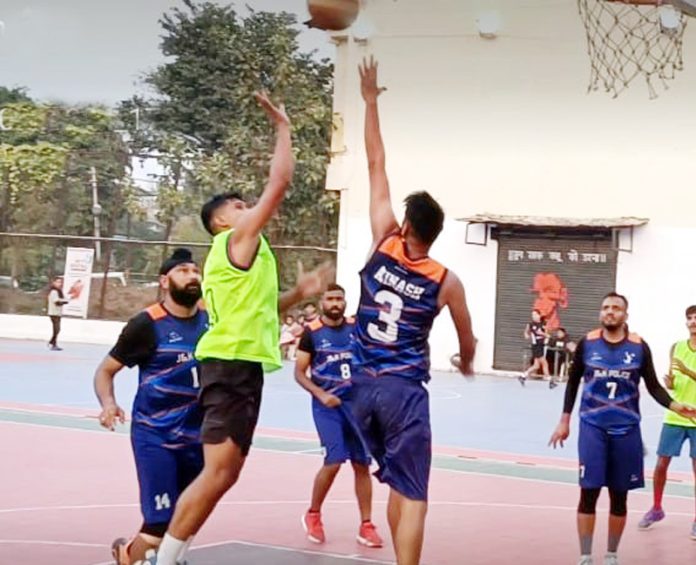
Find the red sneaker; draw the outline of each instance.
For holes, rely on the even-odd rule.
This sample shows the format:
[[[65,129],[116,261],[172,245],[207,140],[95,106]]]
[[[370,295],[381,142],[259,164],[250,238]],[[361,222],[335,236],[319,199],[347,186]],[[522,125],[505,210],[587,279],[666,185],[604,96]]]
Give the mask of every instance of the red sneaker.
[[[318,544],[323,544],[325,541],[325,536],[323,526],[321,519],[321,514],[318,512],[312,512],[308,511],[303,515],[301,520],[304,529],[307,535],[307,539],[312,542]]]
[[[383,546],[383,541],[376,531],[376,526],[370,521],[361,523],[357,537],[358,543],[367,547],[375,548],[379,548]]]

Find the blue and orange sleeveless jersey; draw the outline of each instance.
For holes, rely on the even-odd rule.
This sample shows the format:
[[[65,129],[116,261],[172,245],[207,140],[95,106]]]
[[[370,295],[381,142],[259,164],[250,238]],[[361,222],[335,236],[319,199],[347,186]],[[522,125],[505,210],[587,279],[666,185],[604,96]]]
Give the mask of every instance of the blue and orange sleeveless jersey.
[[[624,433],[640,423],[639,387],[645,352],[642,340],[637,334],[631,333],[625,340],[616,344],[610,343],[602,338],[602,330],[598,329],[587,334],[583,343],[584,384],[580,409],[580,418],[584,421],[612,433]]]
[[[199,384],[198,377],[198,365],[193,356],[197,341],[208,326],[208,317],[206,311],[200,310],[193,319],[180,319],[170,315],[160,304],[149,307],[146,311],[152,320],[156,339],[156,349],[146,365],[140,366],[138,390],[135,397],[132,416],[134,425],[144,431],[148,430],[155,433],[168,448],[183,447],[199,441],[201,418],[197,400]]]
[[[316,319],[309,324],[306,329],[312,341],[312,354],[310,370],[312,381],[318,386],[338,396],[342,395],[350,387],[351,381],[352,342],[355,323],[353,318],[346,318],[343,324],[337,327],[324,325],[320,319]]]
[[[404,240],[399,233],[387,237],[378,247],[361,272],[361,296],[358,310],[354,344],[354,376],[369,376],[376,377],[392,375],[414,380],[429,381],[430,360],[428,338],[434,319],[439,314],[438,297],[447,269],[429,257],[415,260],[409,258]]]

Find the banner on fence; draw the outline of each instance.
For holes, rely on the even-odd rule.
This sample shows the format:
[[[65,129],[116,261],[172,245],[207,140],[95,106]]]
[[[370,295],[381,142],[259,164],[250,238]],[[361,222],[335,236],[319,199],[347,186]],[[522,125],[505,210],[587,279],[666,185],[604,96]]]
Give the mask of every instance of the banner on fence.
[[[65,298],[70,301],[63,307],[63,315],[86,318],[88,313],[91,279],[94,257],[94,248],[86,248],[68,247],[66,254],[66,263],[64,277],[64,285],[63,287]]]

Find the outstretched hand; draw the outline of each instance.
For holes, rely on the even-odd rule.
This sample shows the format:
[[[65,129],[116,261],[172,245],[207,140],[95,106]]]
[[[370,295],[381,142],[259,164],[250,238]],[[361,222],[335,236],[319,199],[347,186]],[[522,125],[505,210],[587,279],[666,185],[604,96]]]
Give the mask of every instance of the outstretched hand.
[[[683,362],[682,360],[674,358],[671,363],[670,372],[676,370],[689,377],[696,380],[696,373],[688,368]]]
[[[325,262],[317,268],[310,272],[306,273],[302,263],[298,260],[298,272],[296,286],[298,288],[303,299],[322,293],[328,286],[334,278],[335,274],[335,268],[330,261]]]
[[[272,103],[265,91],[254,92],[254,97],[261,106],[272,121],[277,125],[290,125],[290,120],[286,113],[284,103],[277,106]]]
[[[361,82],[361,93],[365,102],[375,102],[378,96],[387,89],[384,87],[379,87],[377,83],[377,72],[378,64],[371,55],[369,61],[365,58],[360,66],[359,64],[359,71]]]

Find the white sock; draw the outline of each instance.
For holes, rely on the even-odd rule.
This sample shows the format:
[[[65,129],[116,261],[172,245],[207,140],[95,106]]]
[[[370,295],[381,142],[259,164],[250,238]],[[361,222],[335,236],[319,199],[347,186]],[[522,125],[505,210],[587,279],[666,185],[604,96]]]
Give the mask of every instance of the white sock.
[[[185,541],[179,540],[166,533],[157,552],[157,565],[175,565],[180,552],[187,542]]]
[[[184,543],[180,551],[177,556],[177,562],[179,563],[183,563],[185,555],[187,552],[193,540],[193,536],[190,536]]]

